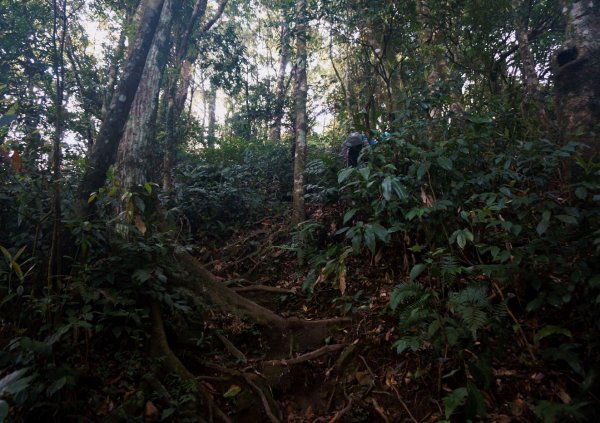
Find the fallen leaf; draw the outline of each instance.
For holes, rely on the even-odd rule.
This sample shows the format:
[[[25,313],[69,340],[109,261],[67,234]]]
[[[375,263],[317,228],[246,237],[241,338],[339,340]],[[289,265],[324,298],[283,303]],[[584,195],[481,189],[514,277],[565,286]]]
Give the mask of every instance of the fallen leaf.
[[[357,372],[355,373],[355,377],[360,385],[365,386],[370,386],[374,384],[374,383],[373,379],[368,371],[363,371],[365,372]]]
[[[224,398],[232,398],[238,395],[241,391],[241,387],[237,385],[231,385],[227,392],[226,391],[223,395]]]
[[[134,223],[136,227],[142,234],[143,235],[146,233],[147,229],[145,224],[140,215],[136,215],[135,218]]]
[[[562,389],[558,392],[559,399],[560,398],[563,403],[568,405],[569,404],[573,401],[572,400],[570,396],[567,392]]]
[[[518,417],[522,415],[526,406],[525,402],[521,398],[517,398],[511,405],[511,411],[513,416]]]
[[[151,401],[147,401],[144,412],[144,421],[147,422],[151,423],[156,422],[159,420],[160,414],[158,410],[155,405]]]
[[[17,173],[20,173],[22,168],[21,162],[21,158],[19,153],[17,149],[13,150],[12,159],[13,166]]]
[[[339,277],[339,286],[340,292],[343,296],[346,290],[346,275],[344,271],[341,271]]]

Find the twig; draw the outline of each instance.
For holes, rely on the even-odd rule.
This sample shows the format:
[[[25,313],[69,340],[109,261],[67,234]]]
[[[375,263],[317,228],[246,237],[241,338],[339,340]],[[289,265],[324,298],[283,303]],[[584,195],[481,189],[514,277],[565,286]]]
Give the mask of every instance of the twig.
[[[274,360],[263,362],[263,366],[273,366],[281,364],[286,365],[292,365],[297,364],[311,360],[319,357],[323,355],[343,349],[348,344],[334,344],[324,346],[318,349],[302,355],[290,359]]]
[[[528,351],[533,361],[537,361],[535,355],[533,352],[533,346],[529,343],[520,323],[519,322],[508,306],[507,303],[505,307],[507,312],[515,324]],[[502,300],[503,302],[505,299],[503,293],[497,283],[493,280],[492,284],[494,288],[497,292]]]
[[[345,394],[347,399],[348,399],[348,403],[343,409],[338,411],[334,416],[328,423],[334,423],[338,421],[344,414],[351,410],[352,406],[352,398]]]
[[[399,394],[397,390],[393,385],[392,388],[393,389],[395,393],[397,398],[409,416],[411,420],[415,423],[419,423],[412,414],[409,409],[405,402],[402,399]]]
[[[380,417],[387,423],[390,423],[390,421],[386,415],[384,410],[383,409],[378,403],[375,398],[372,398],[371,401],[375,410]]]

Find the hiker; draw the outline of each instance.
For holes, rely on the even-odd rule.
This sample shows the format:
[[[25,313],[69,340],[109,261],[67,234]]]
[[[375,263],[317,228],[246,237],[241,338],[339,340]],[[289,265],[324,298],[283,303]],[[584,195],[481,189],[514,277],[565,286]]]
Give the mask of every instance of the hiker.
[[[358,132],[351,132],[342,145],[342,154],[345,159],[346,166],[356,167],[358,163],[358,158],[363,147],[369,146],[369,143],[364,135]]]

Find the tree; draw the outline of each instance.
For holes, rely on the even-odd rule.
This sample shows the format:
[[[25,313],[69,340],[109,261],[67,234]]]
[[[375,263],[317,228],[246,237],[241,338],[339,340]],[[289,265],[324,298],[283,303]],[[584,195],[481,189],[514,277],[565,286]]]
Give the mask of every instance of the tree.
[[[564,131],[565,140],[578,139],[591,145],[591,155],[600,153],[600,132],[599,128],[600,118],[600,57],[600,1],[596,0],[561,1],[562,8],[566,21],[566,38],[565,42],[555,55],[555,78],[558,108],[561,113],[561,126]]]
[[[173,1],[165,0],[156,32],[151,47],[147,56],[141,80],[135,95],[126,125],[118,147],[116,165],[121,183],[127,191],[131,191],[137,187],[144,185],[147,181],[158,177],[156,171],[158,163],[157,158],[158,154],[155,139],[155,133],[159,95],[162,77],[162,72],[165,64],[170,43],[170,35]],[[156,172],[152,175],[148,175],[152,170]]]
[[[125,66],[112,98],[111,102],[99,131],[97,138],[89,154],[87,166],[79,191],[79,197],[82,203],[82,211],[86,209],[87,200],[90,193],[103,185],[106,177],[106,173],[110,165],[114,163],[119,141],[121,137],[137,90],[160,17],[164,0],[146,0],[143,4],[143,11],[137,31]]]
[[[295,139],[293,183],[292,204],[292,224],[296,225],[305,219],[304,192],[304,175],[307,145],[307,138],[308,122],[306,105],[308,88],[307,77],[307,55],[306,42],[307,20],[307,0],[296,0],[296,14],[297,18],[296,27],[296,65],[295,98]]]

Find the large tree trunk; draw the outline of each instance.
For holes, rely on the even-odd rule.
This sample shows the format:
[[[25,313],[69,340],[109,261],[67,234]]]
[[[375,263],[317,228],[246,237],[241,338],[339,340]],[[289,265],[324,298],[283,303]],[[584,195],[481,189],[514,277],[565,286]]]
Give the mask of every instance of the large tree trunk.
[[[276,93],[274,121],[269,134],[269,139],[273,142],[280,142],[281,138],[281,126],[283,115],[283,111],[285,100],[285,74],[289,59],[288,45],[289,37],[289,27],[284,17],[281,26],[281,47],[279,69],[276,87]]]
[[[107,170],[114,162],[120,138],[139,84],[148,53],[158,24],[164,0],[145,0],[144,10],[132,49],[100,129],[96,140],[89,154],[88,163],[79,192],[79,197],[84,208],[89,194],[104,184]]]
[[[130,191],[146,183],[149,179],[153,179],[159,175],[152,171],[156,169],[157,145],[153,145],[155,134],[159,92],[161,84],[162,70],[165,64],[168,50],[172,17],[172,0],[165,0],[160,19],[153,42],[148,54],[142,77],[133,102],[125,128],[118,147],[116,166],[121,183],[126,190]]]
[[[557,96],[558,109],[561,113],[561,123],[564,130],[563,138],[567,141],[576,139],[587,143],[591,146],[590,154],[600,154],[600,29],[600,0],[576,0],[567,2],[563,1],[561,5],[567,21],[566,40],[564,46],[558,50],[554,58],[555,72],[555,84]]]
[[[295,99],[295,121],[296,137],[294,153],[294,173],[292,213],[292,224],[295,225],[301,222],[305,219],[304,193],[304,179],[305,162],[307,146],[307,95],[308,86],[307,81],[307,49],[306,51],[307,4],[307,0],[296,0],[297,16],[298,16],[296,40],[297,55]]]

